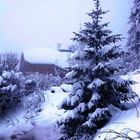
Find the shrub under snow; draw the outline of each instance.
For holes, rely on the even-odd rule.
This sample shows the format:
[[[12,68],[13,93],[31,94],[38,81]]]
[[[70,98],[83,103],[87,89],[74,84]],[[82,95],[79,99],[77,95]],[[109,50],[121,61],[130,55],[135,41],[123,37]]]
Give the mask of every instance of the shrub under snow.
[[[20,101],[23,93],[22,94],[20,80],[19,74],[18,76],[14,71],[3,71],[0,75],[0,112],[1,114],[5,113],[11,108],[16,106]]]

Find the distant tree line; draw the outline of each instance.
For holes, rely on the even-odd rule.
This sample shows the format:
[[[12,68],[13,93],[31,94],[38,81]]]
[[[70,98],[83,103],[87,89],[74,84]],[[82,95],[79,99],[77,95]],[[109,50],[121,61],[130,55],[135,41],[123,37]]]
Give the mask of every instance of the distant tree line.
[[[19,59],[17,54],[15,53],[10,53],[12,52],[8,53],[1,53],[0,56],[0,71],[7,70],[5,71],[17,70],[17,66],[19,62]]]

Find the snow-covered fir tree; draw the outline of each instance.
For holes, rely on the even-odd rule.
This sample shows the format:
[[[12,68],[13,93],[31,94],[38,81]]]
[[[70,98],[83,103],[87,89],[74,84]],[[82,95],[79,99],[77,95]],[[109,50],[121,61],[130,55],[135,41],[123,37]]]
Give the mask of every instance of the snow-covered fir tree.
[[[140,67],[140,63],[139,65],[140,59],[140,0],[134,0],[134,5],[132,9],[131,10],[131,14],[129,18],[129,23],[131,26],[128,32],[128,40],[127,45],[129,52],[133,53],[128,57],[129,68],[132,70]]]
[[[84,23],[84,28],[79,33],[75,33],[74,41],[76,41],[80,44],[77,48],[75,53],[71,56],[71,60],[73,65],[71,68],[72,69],[66,76],[68,83],[72,84],[72,89],[69,95],[62,103],[59,107],[67,111],[63,114],[58,121],[58,125],[60,125],[63,134],[62,140],[73,139],[79,140],[86,139],[90,140],[90,137],[94,135],[98,129],[104,126],[110,118],[112,114],[112,108],[115,107],[123,109],[123,103],[124,103],[133,99],[137,96],[132,90],[130,86],[132,81],[123,80],[122,78],[115,75],[118,70],[117,65],[113,60],[114,60],[121,56],[122,52],[120,51],[119,47],[114,44],[122,39],[119,34],[113,35],[111,30],[107,29],[108,23],[102,23],[102,16],[107,13],[101,9],[99,0],[93,0],[95,3],[95,7],[92,12],[88,14],[92,21]]]

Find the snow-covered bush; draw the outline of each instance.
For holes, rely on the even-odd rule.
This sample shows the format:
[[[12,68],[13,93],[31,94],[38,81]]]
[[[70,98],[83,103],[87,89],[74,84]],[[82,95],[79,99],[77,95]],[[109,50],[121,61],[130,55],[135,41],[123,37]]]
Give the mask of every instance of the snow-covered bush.
[[[20,78],[22,84],[21,89],[23,94],[21,102],[21,106],[24,108],[25,112],[24,118],[27,120],[32,118],[38,115],[38,114],[41,110],[41,106],[42,102],[44,102],[45,101],[43,89],[39,86],[40,82],[41,81],[38,81],[42,79],[36,79],[35,76],[37,75],[29,75],[31,76],[27,75],[29,76],[22,76],[21,80]]]
[[[29,74],[25,76],[27,80],[28,79],[31,79],[36,82],[36,86],[41,90],[46,90],[52,87],[53,86],[58,86],[62,84],[62,80],[61,77],[52,75],[53,74],[44,74],[36,73],[33,73]]]
[[[77,47],[76,52],[72,55],[71,60],[71,71],[64,77],[68,80],[67,84],[68,83],[72,84],[72,89],[69,94],[67,98],[63,100],[62,104],[58,107],[61,109],[65,109],[66,111],[58,120],[58,124],[61,128],[63,134],[62,140],[74,139],[77,140],[86,139],[91,140],[88,138],[95,134],[97,130],[105,125],[110,118],[112,114],[113,107],[115,108],[124,109],[123,103],[130,101],[136,97],[137,97],[136,93],[132,90],[130,86],[134,82],[125,80],[118,76],[116,74],[118,70],[118,65],[115,60],[122,56],[122,52],[120,48],[115,43],[121,40],[120,34],[113,35],[111,30],[107,29],[108,23],[102,23],[102,17],[106,12],[101,9],[99,0],[93,0],[95,3],[95,8],[92,12],[88,14],[91,18],[91,22],[88,22],[84,24],[85,29],[82,29],[79,33],[75,33],[74,40],[80,43]]]
[[[28,120],[37,116],[38,116],[38,115],[42,110],[41,106],[42,102],[43,102],[45,101],[44,94],[43,92],[39,90],[35,90],[33,93],[26,96],[24,98],[22,101],[24,109],[25,109],[24,119]]]
[[[10,108],[14,107],[20,102],[22,95],[22,93],[20,89],[21,87],[20,83],[20,79],[17,74],[13,71],[3,71],[0,75],[0,113],[2,114],[7,112]]]
[[[31,74],[27,74],[24,78],[25,78],[25,83],[24,93],[26,96],[23,100],[22,102],[26,111],[24,117],[27,121],[28,120],[38,115],[42,110],[41,105],[45,100],[44,94],[44,90],[46,90],[50,89],[50,91],[55,92],[55,87],[61,85],[62,83],[62,79],[58,76],[51,75],[45,74],[33,73],[29,73]],[[30,94],[31,93],[33,94]]]
[[[10,110],[16,108],[19,103],[22,104],[26,104],[24,103],[28,102],[22,99],[28,96],[32,96],[35,97],[31,99],[34,101],[34,104],[39,104],[39,101],[37,101],[34,99],[38,97],[38,99],[40,98],[39,96],[40,92],[37,87],[35,81],[24,76],[23,75],[21,72],[14,72],[13,70],[11,71],[2,71],[0,74],[0,113],[2,114],[6,113]],[[36,91],[36,96],[33,96],[34,91],[35,93]],[[30,108],[32,107],[31,105]]]
[[[50,89],[53,86],[57,86],[61,84],[62,83],[62,79],[58,76],[56,76],[45,74],[33,73],[32,73],[25,75],[22,79],[23,87],[22,85],[22,90],[24,94],[24,96],[22,101],[23,107],[24,105],[25,113],[24,118],[28,120],[38,115],[42,109],[41,108],[41,103],[45,101],[44,94],[44,90]]]
[[[23,90],[24,88],[24,95],[26,95],[26,96],[30,94],[31,93],[33,93],[36,89],[37,91],[36,86],[36,82],[35,81],[31,79],[26,79],[25,77],[24,85]]]

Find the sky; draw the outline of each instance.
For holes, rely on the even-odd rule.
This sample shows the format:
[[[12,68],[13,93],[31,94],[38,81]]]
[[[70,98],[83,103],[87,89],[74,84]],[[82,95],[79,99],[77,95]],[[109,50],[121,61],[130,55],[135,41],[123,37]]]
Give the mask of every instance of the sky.
[[[81,26],[82,28],[83,23],[89,20],[89,17],[85,14],[91,11],[93,7],[93,3],[92,0],[0,0],[0,20],[1,18],[0,25],[0,52],[10,51],[19,53],[26,49],[30,48],[49,47],[56,47],[59,42],[64,46],[70,46],[72,42],[71,43],[71,38],[74,37],[73,32],[78,32]],[[128,18],[130,14],[130,9],[132,6],[132,0],[101,0],[101,4],[104,10],[110,10],[105,17],[104,21],[111,22],[109,26],[111,30],[115,33],[120,33],[126,36],[128,29],[127,21],[128,23]],[[124,40],[121,44],[125,44]]]

